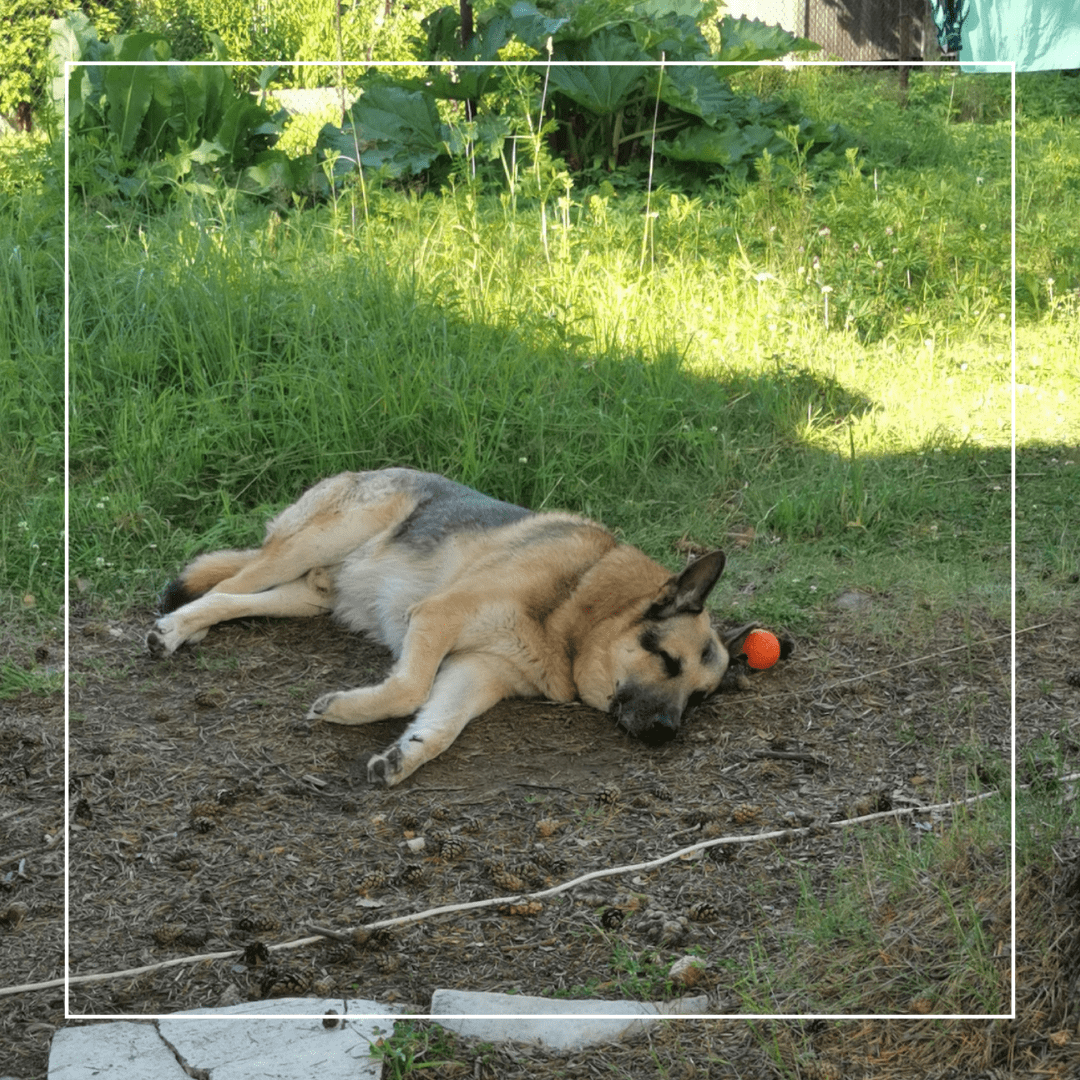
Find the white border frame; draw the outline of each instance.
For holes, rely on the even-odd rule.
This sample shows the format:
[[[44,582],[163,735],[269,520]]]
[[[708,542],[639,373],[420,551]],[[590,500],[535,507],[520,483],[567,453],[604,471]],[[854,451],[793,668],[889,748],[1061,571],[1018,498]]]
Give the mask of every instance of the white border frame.
[[[72,68],[83,66],[106,66],[335,67],[424,67],[433,65],[422,61],[259,61],[100,61],[90,62],[64,60],[64,284],[63,307],[64,335],[64,486],[63,540],[65,564],[64,581],[64,810],[64,1019],[116,1021],[178,1018],[215,1021],[288,1020],[323,1020],[323,1014],[246,1014],[231,1016],[177,1012],[164,1014],[133,1013],[86,1014],[70,1012],[69,840],[70,836],[69,744],[70,724],[70,362],[70,90]],[[648,1020],[919,1020],[1015,1020],[1017,987],[1016,907],[1016,363],[1016,61],[988,61],[969,75],[1011,73],[1010,185],[1011,189],[1011,272],[1010,295],[1011,380],[1010,615],[1011,804],[1010,885],[1011,892],[1010,1013],[912,1014],[853,1013],[762,1014],[754,1013],[661,1014],[639,1017]],[[596,61],[484,61],[436,62],[455,67],[527,67],[532,68],[600,66],[673,67],[819,67],[956,68],[958,77],[962,72],[957,62],[837,61],[775,61],[754,62],[710,61],[664,62],[631,60],[615,66]],[[620,1015],[600,1012],[573,1014],[454,1014],[440,1019],[534,1020],[539,1019],[567,1020],[626,1019]],[[429,1014],[399,1013],[356,1014],[356,1019],[393,1021],[413,1019],[439,1021]]]

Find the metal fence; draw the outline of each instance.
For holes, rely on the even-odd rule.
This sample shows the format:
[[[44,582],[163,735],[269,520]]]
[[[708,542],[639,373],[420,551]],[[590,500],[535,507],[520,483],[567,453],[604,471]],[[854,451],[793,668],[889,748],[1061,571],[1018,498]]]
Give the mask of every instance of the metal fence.
[[[827,58],[852,61],[940,59],[929,0],[729,0],[721,14],[756,18],[771,24],[778,24],[790,31],[821,44]]]

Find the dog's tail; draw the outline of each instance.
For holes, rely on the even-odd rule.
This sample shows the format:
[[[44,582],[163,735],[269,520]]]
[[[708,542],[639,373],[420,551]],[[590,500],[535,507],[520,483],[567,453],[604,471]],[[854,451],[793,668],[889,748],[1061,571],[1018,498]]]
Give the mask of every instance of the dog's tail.
[[[204,554],[193,560],[178,577],[166,586],[159,601],[159,614],[168,614],[204,594],[221,582],[237,573],[259,554],[259,549],[245,550],[225,550]]]

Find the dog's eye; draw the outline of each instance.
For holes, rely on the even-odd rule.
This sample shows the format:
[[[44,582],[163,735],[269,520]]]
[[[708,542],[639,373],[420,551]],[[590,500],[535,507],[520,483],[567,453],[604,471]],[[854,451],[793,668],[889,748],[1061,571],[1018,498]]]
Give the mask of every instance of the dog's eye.
[[[681,661],[677,658],[662,650],[658,651],[664,663],[666,674],[670,677],[676,677],[681,673],[682,667]]]

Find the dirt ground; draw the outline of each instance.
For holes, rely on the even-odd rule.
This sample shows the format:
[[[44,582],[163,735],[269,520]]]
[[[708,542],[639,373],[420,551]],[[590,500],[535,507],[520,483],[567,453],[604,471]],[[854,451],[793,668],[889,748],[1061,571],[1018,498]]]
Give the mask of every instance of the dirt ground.
[[[985,762],[1009,754],[1009,627],[970,616],[900,649],[857,628],[858,611],[838,612],[834,627],[815,641],[799,640],[793,658],[697,711],[673,743],[650,750],[586,707],[507,701],[470,726],[446,753],[391,791],[367,784],[365,759],[391,742],[404,721],[347,729],[304,719],[307,705],[322,692],[376,681],[388,666],[388,654],[325,620],[242,621],[212,629],[207,640],[164,661],[152,661],[142,646],[150,611],[102,620],[88,604],[71,624],[69,938],[71,975],[120,972],[182,957],[237,950],[234,955],[70,986],[72,1014],[152,1014],[279,996],[354,994],[423,1014],[436,987],[603,999],[672,997],[684,991],[663,978],[674,960],[692,953],[704,961],[704,977],[688,992],[708,994],[710,1013],[749,1012],[744,973],[764,955],[781,967],[798,924],[801,873],[824,898],[837,867],[864,867],[852,829],[820,828],[789,839],[722,846],[660,867],[601,878],[540,901],[510,901],[367,933],[358,945],[329,939],[289,949],[316,926],[342,931],[438,906],[539,891],[593,871],[647,862],[709,837],[754,834],[971,795]],[[938,1075],[966,1060],[972,1069],[948,1075],[1067,1077],[1079,1057],[1080,862],[1075,839],[1025,888],[1016,1022],[954,1021],[941,1052],[942,1025],[915,1021],[779,1024],[771,1053],[742,1020],[680,1021],[599,1054],[619,1076],[708,1075],[707,1062],[727,1061],[733,1075]],[[62,975],[64,896],[64,734],[62,697],[26,695],[0,703],[0,962],[6,986],[43,982]],[[1019,743],[1072,726],[1071,761],[1078,758],[1080,607],[1017,648]],[[778,980],[760,1012],[911,1013],[922,1008],[884,956],[880,965],[837,981]],[[44,1078],[51,1034],[65,1022],[62,986],[0,997],[0,1071],[25,1080]],[[574,1060],[537,1051],[491,1052],[483,1062],[462,1044],[459,1058],[475,1076],[577,1076]],[[980,866],[989,927],[1002,941],[999,1007],[1008,1012],[1008,861],[1006,848]],[[23,666],[56,664],[55,648],[7,642],[6,653]],[[909,830],[913,844],[933,818],[861,827]],[[1025,934],[1054,945],[1024,951]],[[895,961],[910,973],[917,948]]]

